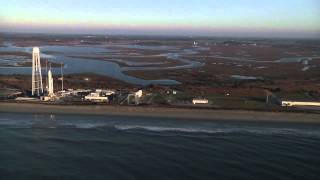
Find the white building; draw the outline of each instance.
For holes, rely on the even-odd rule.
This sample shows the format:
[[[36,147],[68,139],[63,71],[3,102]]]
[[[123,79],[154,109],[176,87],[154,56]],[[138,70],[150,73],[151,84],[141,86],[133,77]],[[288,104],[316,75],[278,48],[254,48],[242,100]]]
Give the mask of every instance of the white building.
[[[194,41],[193,46],[193,47],[197,47],[198,46],[198,42],[196,41]]]
[[[144,91],[140,90],[136,92],[135,93],[135,97],[137,98],[141,98],[143,96],[143,92]]]
[[[94,92],[91,92],[89,95],[85,96],[85,100],[87,101],[98,102],[109,102],[109,96],[113,95],[114,93],[115,95],[115,92],[110,90],[104,90],[98,89]]]
[[[132,100],[134,100],[134,104],[138,105],[139,103],[140,105],[140,101],[143,96],[143,91],[141,90],[139,90],[136,92],[128,94],[127,98],[127,102],[128,104],[132,104]]]
[[[306,102],[302,101],[282,101],[281,104],[281,106],[286,107],[302,106],[320,106],[320,102],[308,102],[304,101]]]
[[[100,93],[93,92],[93,93],[88,94],[90,95],[85,96],[85,100],[87,101],[98,102],[108,102],[109,100],[110,99],[106,96],[101,96]]]
[[[192,102],[194,104],[208,104],[209,103],[208,99],[193,99]]]

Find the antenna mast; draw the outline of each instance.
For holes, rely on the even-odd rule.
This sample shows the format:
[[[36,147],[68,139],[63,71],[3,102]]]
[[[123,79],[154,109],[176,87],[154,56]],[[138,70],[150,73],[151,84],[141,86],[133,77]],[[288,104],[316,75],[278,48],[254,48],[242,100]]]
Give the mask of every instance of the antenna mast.
[[[46,83],[46,89],[48,92],[48,60],[46,60],[46,76],[47,74]]]
[[[61,79],[62,83],[61,86],[62,84],[61,89],[62,87],[61,91],[63,91],[64,87],[64,83],[63,74],[63,64],[61,61]]]

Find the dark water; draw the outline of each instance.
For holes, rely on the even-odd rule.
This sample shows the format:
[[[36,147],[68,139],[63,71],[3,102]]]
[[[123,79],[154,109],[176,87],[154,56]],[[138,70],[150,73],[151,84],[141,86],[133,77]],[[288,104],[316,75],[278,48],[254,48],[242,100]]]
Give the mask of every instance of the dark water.
[[[147,179],[285,179],[319,179],[320,173],[320,125],[312,124],[264,123],[250,123],[188,120],[136,118],[101,116],[51,115],[19,114],[0,113],[0,179],[89,179]]]

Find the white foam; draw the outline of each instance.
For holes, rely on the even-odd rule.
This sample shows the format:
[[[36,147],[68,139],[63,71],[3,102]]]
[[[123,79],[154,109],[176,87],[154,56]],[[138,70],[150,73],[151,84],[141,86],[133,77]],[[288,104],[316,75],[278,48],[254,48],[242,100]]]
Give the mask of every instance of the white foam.
[[[129,130],[140,129],[157,132],[169,131],[174,132],[179,132],[198,133],[226,133],[231,131],[228,129],[207,129],[203,128],[187,127],[167,127],[161,126],[163,127],[157,126],[152,126],[134,125],[115,125],[115,128],[119,130]]]
[[[77,124],[73,124],[76,128],[87,129],[91,129],[95,128],[102,127],[106,126],[106,124],[100,123],[75,123]]]
[[[242,133],[240,132],[247,133],[255,134],[268,135],[272,135],[276,134],[283,135],[291,135],[289,134],[298,135],[319,136],[320,136],[320,132],[316,131],[311,131],[300,129],[278,128],[267,128],[263,127],[259,128],[255,127],[234,127],[216,128],[208,129],[210,128],[190,127],[174,127],[158,126],[136,125],[115,125],[114,127],[119,130],[139,130],[139,129],[156,132],[176,132],[197,133],[206,133],[210,134],[221,133]]]

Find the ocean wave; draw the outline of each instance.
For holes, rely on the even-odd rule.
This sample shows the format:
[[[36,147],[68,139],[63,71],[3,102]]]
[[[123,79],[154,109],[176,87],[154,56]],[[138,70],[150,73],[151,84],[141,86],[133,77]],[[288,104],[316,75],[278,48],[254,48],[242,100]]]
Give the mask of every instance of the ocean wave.
[[[221,130],[210,130],[199,128],[191,128],[173,127],[167,127],[151,126],[133,125],[115,125],[114,127],[119,130],[128,130],[141,129],[145,130],[158,132],[169,131],[183,132],[196,133],[213,133],[224,132]]]
[[[172,127],[158,126],[136,125],[115,125],[114,127],[119,130],[125,130],[123,131],[134,130],[143,130],[157,132],[175,132],[196,133],[200,133],[215,134],[222,133],[220,134],[235,133],[246,133],[262,135],[273,135],[277,134],[282,135],[291,135],[289,134],[298,135],[304,135],[315,136],[320,137],[320,132],[316,131],[300,129],[280,128],[269,128],[247,127],[234,127],[216,128],[208,129],[210,128],[192,127]]]
[[[84,129],[92,129],[101,127],[105,127],[108,125],[104,123],[73,123],[75,124],[71,124],[73,125],[77,128]]]
[[[306,128],[284,127],[270,127],[248,126],[220,125],[219,124],[205,125],[196,124],[192,126],[190,123],[189,125],[183,124],[165,124],[137,123],[131,122],[124,123],[113,121],[106,122],[100,121],[70,121],[56,120],[50,116],[51,117],[41,117],[40,120],[38,118],[34,119],[22,119],[16,120],[5,117],[0,117],[0,127],[11,128],[54,128],[97,129],[114,129],[124,131],[128,131],[132,130],[139,131],[148,131],[160,133],[163,132],[171,132],[195,134],[197,133],[210,134],[222,134],[239,133],[243,133],[257,135],[289,135],[315,137],[320,137],[320,131],[317,131],[317,128]]]

